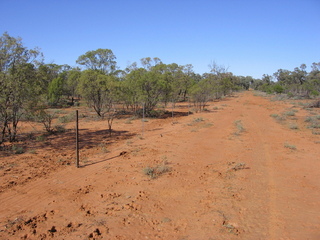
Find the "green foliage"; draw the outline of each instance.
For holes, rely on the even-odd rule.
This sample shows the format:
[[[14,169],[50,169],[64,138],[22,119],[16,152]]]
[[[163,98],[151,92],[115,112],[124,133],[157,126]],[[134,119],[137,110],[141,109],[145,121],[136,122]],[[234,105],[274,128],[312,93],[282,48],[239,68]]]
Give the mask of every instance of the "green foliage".
[[[99,48],[99,49],[91,51],[89,51],[79,57],[76,62],[81,65],[85,65],[87,69],[96,70],[100,71],[105,74],[112,74],[115,72],[116,68],[116,62],[115,60],[116,58],[111,49],[103,49]]]
[[[58,77],[58,78],[53,79],[53,81],[49,83],[48,92],[49,104],[52,106],[56,106],[58,103],[61,97],[62,97],[64,84],[64,80],[62,77]]]
[[[60,123],[66,123],[70,122],[75,121],[75,115],[74,113],[70,113],[70,114],[63,116],[59,117],[58,120]]]
[[[280,94],[284,92],[284,87],[279,84],[275,84],[274,86],[273,84],[273,91],[278,94]]]
[[[256,81],[254,85],[256,89],[266,92],[270,94],[275,93],[287,93],[289,98],[309,98],[319,96],[320,90],[320,63],[312,63],[312,71],[308,73],[306,70],[306,65],[301,63],[301,66],[296,68],[292,71],[280,69],[275,73],[273,74],[276,81],[276,83],[272,81],[272,77],[268,75],[264,75],[262,81]]]
[[[0,144],[6,140],[15,141],[17,132],[17,126],[23,114],[36,104],[39,99],[39,84],[39,79],[37,75],[37,67],[41,61],[40,57],[41,55],[39,51],[35,49],[28,49],[22,45],[22,41],[21,38],[15,38],[6,33],[4,33],[0,38],[0,116],[0,127],[1,133],[0,140]]]
[[[51,113],[47,110],[44,109],[40,109],[34,112],[34,118],[37,122],[42,123],[45,129],[48,133],[53,133],[54,131],[54,129],[52,127],[52,122],[56,115],[55,113]]]
[[[82,74],[79,80],[80,80],[78,87],[79,92],[84,98],[87,102],[88,106],[93,107],[93,108],[99,117],[104,117],[107,112],[111,111],[111,110],[116,99],[116,88],[117,84],[113,76],[103,74],[102,72],[93,70],[85,70]]]

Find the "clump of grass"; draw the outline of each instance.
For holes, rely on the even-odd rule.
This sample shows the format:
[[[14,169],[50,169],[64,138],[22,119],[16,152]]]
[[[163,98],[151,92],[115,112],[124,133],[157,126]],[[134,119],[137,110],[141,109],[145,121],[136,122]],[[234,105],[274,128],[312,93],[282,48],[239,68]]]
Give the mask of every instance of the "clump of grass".
[[[313,129],[316,128],[320,128],[320,115],[315,115],[317,116],[310,116],[306,117],[305,122],[311,123],[306,127],[309,128]]]
[[[298,125],[293,123],[289,125],[289,128],[295,130],[299,129]]]
[[[273,114],[269,115],[279,122],[281,122],[287,119],[286,118],[284,115]]]
[[[58,133],[62,133],[66,132],[66,128],[62,125],[56,125],[54,128],[54,132]]]
[[[66,123],[71,122],[75,120],[75,115],[72,113],[69,114],[58,118],[58,121],[61,123]]]
[[[191,126],[192,126],[197,123],[203,122],[205,120],[201,117],[197,118],[194,118],[192,122],[186,125]]]
[[[305,122],[309,122],[313,121],[313,117],[312,116],[308,116],[305,118]]]
[[[314,129],[312,130],[312,134],[316,135],[320,135],[320,131],[318,131]]]
[[[289,144],[287,141],[284,145],[285,148],[288,148],[292,150],[296,150],[297,149],[295,145]]]
[[[196,118],[192,121],[196,123],[197,122],[201,122],[205,120],[201,117],[197,118]]]
[[[320,100],[317,100],[313,102],[308,105],[309,108],[320,108]]]
[[[29,132],[29,134],[28,132],[26,136],[28,140],[33,140],[35,137],[35,133],[33,132]]]
[[[100,148],[102,153],[109,153],[110,151],[106,148],[105,144],[102,143],[100,144],[99,145]]]
[[[39,142],[43,142],[47,140],[45,139],[47,139],[45,135],[40,135],[36,137],[36,141]]]
[[[288,111],[283,114],[286,116],[295,116],[295,111],[291,110],[292,111]]]
[[[238,163],[233,167],[230,169],[236,171],[241,170],[246,168],[246,163]]]
[[[35,149],[31,149],[30,151],[29,149],[29,153],[34,154],[36,154],[37,153]]]
[[[168,165],[167,167],[166,161],[161,164],[154,167],[151,167],[149,166],[143,169],[143,173],[148,176],[152,179],[154,179],[162,175],[167,172],[171,171],[171,169]]]
[[[237,120],[233,123],[235,124],[237,128],[237,132],[235,132],[236,135],[240,135],[241,133],[245,131],[245,129],[242,124],[241,120]]]
[[[288,99],[288,98],[287,94],[279,94],[275,95],[275,96],[271,98],[271,101],[283,101]]]
[[[15,155],[16,154],[21,154],[25,152],[24,148],[20,146],[14,145],[13,144],[12,148],[11,148]]]
[[[215,124],[211,123],[207,123],[202,127],[207,128],[211,127]]]

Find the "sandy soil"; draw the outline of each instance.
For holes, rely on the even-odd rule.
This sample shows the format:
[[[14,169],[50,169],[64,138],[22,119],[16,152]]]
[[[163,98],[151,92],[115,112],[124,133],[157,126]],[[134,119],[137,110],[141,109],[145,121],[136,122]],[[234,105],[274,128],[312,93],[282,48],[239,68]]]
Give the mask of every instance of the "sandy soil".
[[[304,109],[298,101],[271,101],[250,91],[210,104],[205,112],[186,115],[188,108],[181,105],[179,117],[163,119],[150,119],[142,124],[141,120],[116,119],[114,124],[115,134],[109,139],[106,122],[82,118],[80,124],[81,141],[80,145],[81,169],[74,166],[74,122],[67,125],[70,130],[62,134],[52,135],[41,141],[28,141],[27,153],[7,155],[1,152],[0,169],[0,239],[177,239],[181,240],[208,239],[320,239],[320,136],[315,129],[309,129],[305,117],[320,115],[319,109]],[[145,174],[147,169],[156,166],[162,174],[153,178]],[[271,114],[287,116],[277,120]],[[28,133],[30,126],[25,124],[23,130]],[[289,116],[288,111],[295,112]]]

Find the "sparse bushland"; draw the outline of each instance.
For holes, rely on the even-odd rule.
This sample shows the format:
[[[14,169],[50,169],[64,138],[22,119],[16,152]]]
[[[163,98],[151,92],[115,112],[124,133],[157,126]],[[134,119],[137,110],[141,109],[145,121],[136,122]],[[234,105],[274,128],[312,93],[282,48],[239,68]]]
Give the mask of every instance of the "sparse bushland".
[[[320,62],[314,62],[311,67],[311,71],[309,72],[306,71],[307,66],[303,64],[299,67],[297,67],[292,71],[280,69],[272,75],[274,76],[267,75],[263,75],[262,79],[254,82],[252,86],[255,90],[259,90],[265,92],[269,94],[276,94],[276,96],[272,99],[277,100],[282,100],[290,98],[294,99],[315,98],[319,97],[320,93]],[[310,107],[320,107],[320,101],[316,100]]]
[[[0,90],[0,143],[16,141],[19,122],[23,119],[27,119],[28,113],[35,113],[35,120],[42,123],[47,132],[55,132],[52,122],[55,117],[60,115],[58,122],[67,123],[74,120],[74,116],[70,114],[63,116],[59,113],[49,112],[49,107],[65,107],[78,106],[80,101],[86,104],[93,109],[99,117],[107,120],[107,128],[111,134],[113,121],[122,111],[130,111],[130,114],[138,116],[144,111],[146,117],[160,117],[165,113],[161,112],[170,104],[172,104],[172,116],[176,102],[188,102],[194,105],[196,111],[205,111],[208,101],[222,98],[240,90],[248,90],[254,79],[250,77],[235,76],[225,68],[214,63],[210,64],[210,72],[202,75],[194,73],[192,64],[180,65],[175,63],[165,64],[158,58],[142,57],[140,67],[136,62],[121,71],[117,66],[116,57],[110,49],[99,49],[87,52],[79,57],[76,62],[84,68],[77,67],[73,68],[67,65],[49,64],[44,63],[42,53],[37,49],[27,49],[22,43],[22,39],[13,37],[5,32],[0,38]],[[159,103],[164,105],[163,109],[158,108]]]

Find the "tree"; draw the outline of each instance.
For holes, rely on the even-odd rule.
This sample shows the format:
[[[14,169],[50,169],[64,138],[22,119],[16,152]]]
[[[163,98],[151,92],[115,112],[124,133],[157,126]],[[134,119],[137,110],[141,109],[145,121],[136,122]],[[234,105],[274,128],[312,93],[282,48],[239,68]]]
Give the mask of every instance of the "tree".
[[[30,108],[34,106],[40,93],[39,82],[37,76],[37,68],[42,60],[42,54],[36,49],[28,49],[23,46],[21,38],[15,38],[6,33],[4,33],[0,38],[0,115],[1,133],[0,144],[7,140],[12,141],[16,141],[17,127],[19,122],[23,114]]]
[[[106,74],[113,74],[116,70],[117,69],[116,64],[117,64],[115,60],[116,58],[111,49],[103,49],[99,48],[99,49],[93,51],[89,51],[82,55],[77,59],[76,63],[83,65],[88,69],[94,70],[98,70]]]
[[[213,95],[215,86],[213,85],[211,80],[207,78],[200,81],[200,82],[192,87],[190,92],[192,101],[193,101],[195,106],[201,111],[204,110],[205,106],[212,96]]]
[[[68,73],[66,83],[66,87],[68,95],[71,96],[71,100],[72,106],[74,102],[74,98],[76,97],[78,83],[81,76],[81,72],[79,68],[72,68]]]
[[[57,106],[57,105],[63,94],[64,80],[62,76],[60,76],[56,78],[52,80],[53,81],[49,83],[48,91],[48,95],[49,105],[53,106]]]
[[[88,106],[93,107],[98,116],[102,118],[106,117],[108,122],[108,126],[110,135],[111,135],[112,127],[113,120],[116,115],[116,111],[114,105],[118,97],[117,94],[117,83],[114,76],[106,75],[99,71],[93,70],[85,70],[81,75],[78,87],[79,92],[84,98],[87,102]]]

